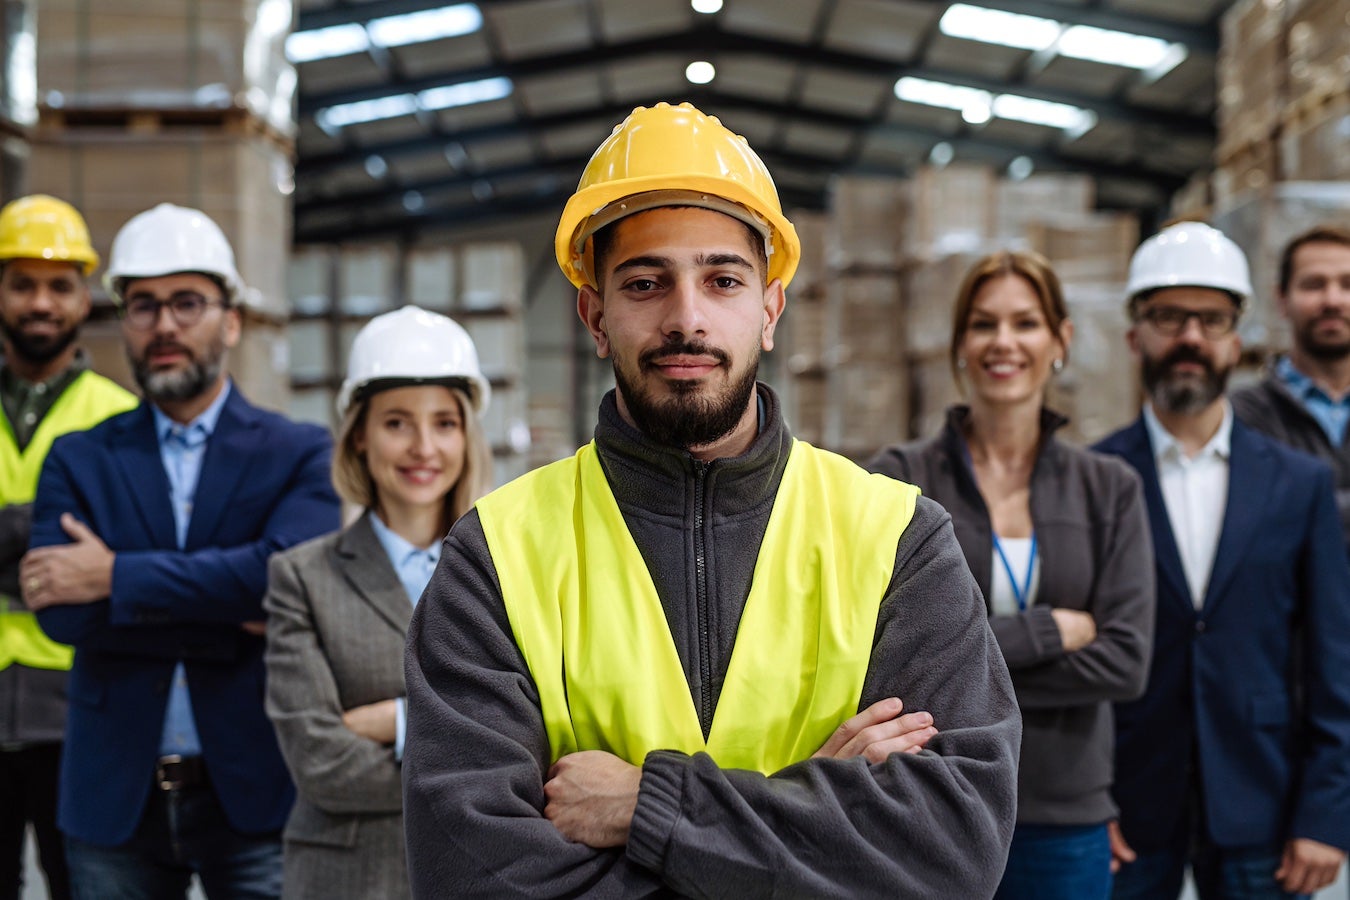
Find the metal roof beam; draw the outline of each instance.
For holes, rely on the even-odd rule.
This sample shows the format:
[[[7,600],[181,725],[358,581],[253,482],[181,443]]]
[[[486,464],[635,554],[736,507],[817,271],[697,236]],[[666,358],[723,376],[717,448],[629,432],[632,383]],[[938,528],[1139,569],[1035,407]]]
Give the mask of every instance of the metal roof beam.
[[[515,80],[573,70],[591,70],[600,65],[649,57],[653,54],[677,55],[695,53],[702,57],[720,52],[781,57],[891,81],[905,75],[959,84],[996,93],[1016,93],[1027,97],[1091,109],[1101,117],[1132,124],[1150,124],[1194,136],[1213,139],[1214,127],[1209,117],[1144,109],[1116,101],[1100,99],[1070,92],[1044,89],[1017,81],[1007,82],[932,67],[898,65],[891,61],[770,39],[730,33],[709,25],[702,25],[685,33],[495,65],[445,71],[408,80],[301,96],[299,107],[301,116],[312,115],[320,108],[403,93],[414,93],[439,86],[504,76]]]

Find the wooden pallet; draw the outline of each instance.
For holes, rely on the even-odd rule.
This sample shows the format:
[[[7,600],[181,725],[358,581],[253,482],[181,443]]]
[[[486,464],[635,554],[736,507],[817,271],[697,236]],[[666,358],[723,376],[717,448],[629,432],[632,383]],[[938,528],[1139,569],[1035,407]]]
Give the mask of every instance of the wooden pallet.
[[[114,132],[131,136],[167,135],[190,129],[216,131],[232,137],[257,138],[267,141],[293,155],[295,142],[293,137],[278,130],[275,126],[240,108],[168,108],[90,107],[71,108],[40,107],[37,133],[40,138],[57,139],[70,132]]]

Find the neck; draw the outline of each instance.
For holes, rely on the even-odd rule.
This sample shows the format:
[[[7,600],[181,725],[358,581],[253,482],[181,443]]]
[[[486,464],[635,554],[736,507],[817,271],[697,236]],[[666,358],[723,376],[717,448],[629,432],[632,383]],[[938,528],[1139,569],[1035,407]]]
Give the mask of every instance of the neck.
[[[179,401],[155,401],[155,406],[172,420],[180,424],[188,424],[203,413],[218,398],[226,383],[226,376],[222,373],[219,379],[211,386],[195,397]]]
[[[448,529],[444,501],[426,505],[409,505],[377,500],[377,513],[386,526],[395,534],[417,547],[427,549],[443,538]]]
[[[1350,392],[1350,355],[1334,359],[1325,359],[1312,356],[1297,346],[1289,352],[1289,359],[1296,369],[1308,377],[1322,390],[1334,399],[1340,399]]]
[[[54,377],[69,368],[74,362],[77,350],[73,345],[58,355],[44,362],[39,362],[26,359],[15,353],[13,346],[6,342],[5,347],[5,364],[19,379],[32,384],[44,382]]]
[[[1223,423],[1226,408],[1224,397],[1219,397],[1208,406],[1197,413],[1179,413],[1166,411],[1154,406],[1153,412],[1166,431],[1176,439],[1186,456],[1193,457],[1213,438]]]
[[[994,461],[1007,465],[1026,464],[1034,459],[1042,438],[1040,422],[1042,406],[1038,398],[1020,404],[992,406],[977,402],[972,403],[968,421],[966,438],[973,462]]]

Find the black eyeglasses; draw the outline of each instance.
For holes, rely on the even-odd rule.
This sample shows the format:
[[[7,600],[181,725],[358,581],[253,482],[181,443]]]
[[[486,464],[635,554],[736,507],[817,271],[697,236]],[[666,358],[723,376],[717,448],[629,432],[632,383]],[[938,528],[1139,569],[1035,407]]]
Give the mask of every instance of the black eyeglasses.
[[[209,299],[194,291],[177,292],[164,301],[148,296],[135,297],[127,301],[122,308],[122,318],[132,328],[138,330],[148,330],[154,327],[159,320],[162,308],[167,307],[175,323],[181,328],[189,328],[201,321],[208,307],[214,305],[225,305],[223,301]]]
[[[1197,311],[1168,306],[1161,306],[1147,309],[1138,316],[1147,322],[1156,330],[1164,336],[1173,337],[1182,333],[1190,319],[1196,319],[1205,338],[1216,339],[1228,335],[1234,330],[1238,317],[1238,312],[1230,310],[1207,310]]]

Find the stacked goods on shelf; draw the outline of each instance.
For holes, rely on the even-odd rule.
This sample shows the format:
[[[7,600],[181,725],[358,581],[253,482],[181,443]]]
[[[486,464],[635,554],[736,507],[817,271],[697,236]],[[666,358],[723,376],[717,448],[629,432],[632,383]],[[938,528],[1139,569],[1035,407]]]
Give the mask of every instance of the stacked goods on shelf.
[[[22,192],[23,172],[30,154],[29,129],[36,116],[31,91],[24,89],[34,76],[34,37],[31,10],[24,3],[7,3],[0,7],[0,205],[14,198]]]
[[[292,255],[288,279],[290,302],[294,312],[291,323],[292,390],[291,413],[298,418],[335,425],[334,397],[345,373],[347,354],[355,335],[372,317],[409,303],[448,315],[463,325],[475,342],[482,371],[491,383],[492,396],[482,424],[494,451],[498,485],[530,468],[529,399],[526,392],[523,310],[523,251],[517,242],[470,242],[451,246],[405,247],[387,243],[300,247]]]
[[[1299,232],[1322,222],[1350,222],[1350,155],[1347,150],[1350,127],[1350,46],[1344,38],[1350,29],[1350,0],[1241,0],[1222,19],[1219,79],[1220,108],[1217,165],[1213,180],[1214,224],[1232,237],[1245,251],[1251,264],[1255,293],[1241,327],[1245,346],[1257,358],[1285,346],[1289,337],[1275,302],[1278,256],[1284,244]]]
[[[106,262],[113,236],[130,217],[163,201],[201,209],[219,224],[233,246],[239,271],[249,288],[243,300],[245,325],[240,345],[231,355],[231,372],[252,401],[279,409],[288,406],[290,375],[286,290],[292,190],[294,69],[285,61],[284,42],[291,23],[290,4],[274,0],[45,0],[37,5],[36,27],[43,48],[36,61],[37,126],[24,190],[54,194],[73,203],[86,217],[96,249]],[[113,328],[97,327],[111,312],[100,304],[89,334],[108,338],[97,342],[95,363],[116,372],[121,362]]]
[[[999,180],[989,168],[969,165],[920,170],[914,178],[840,177],[829,216],[793,214],[804,239],[807,277],[792,286],[784,344],[792,376],[785,404],[797,435],[856,458],[864,458],[886,443],[934,434],[941,426],[947,407],[963,398],[949,360],[952,306],[963,276],[978,258],[997,249],[1033,249],[1047,256],[1064,283],[1068,306],[1078,328],[1072,366],[1051,386],[1051,402],[1072,419],[1064,436],[1077,441],[1093,440],[1134,417],[1138,408],[1137,389],[1124,337],[1123,285],[1129,260],[1139,240],[1139,224],[1133,215],[1093,211],[1095,189],[1089,176],[1050,174],[1014,181]]]

